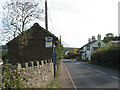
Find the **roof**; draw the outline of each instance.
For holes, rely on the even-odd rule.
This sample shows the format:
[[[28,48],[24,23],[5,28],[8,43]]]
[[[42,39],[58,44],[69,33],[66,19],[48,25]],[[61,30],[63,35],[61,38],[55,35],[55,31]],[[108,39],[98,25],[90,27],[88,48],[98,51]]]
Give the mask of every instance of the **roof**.
[[[37,28],[50,35],[56,39],[58,39],[58,37],[57,37],[53,34],[39,25],[38,23],[34,23],[34,25],[29,29],[23,32],[22,33],[26,32],[24,33],[31,31],[33,27],[34,28]],[[12,40],[7,43],[7,44],[14,40],[15,39],[16,39],[22,35],[23,34],[20,34],[20,35],[16,37]]]
[[[94,40],[94,41],[88,43],[81,47],[79,50],[83,49],[84,46],[88,46],[92,44],[98,40]]]
[[[0,45],[0,49],[2,49],[2,45]]]
[[[83,46],[84,48],[84,46],[88,46],[92,44],[98,40],[94,40],[94,41],[88,43]]]
[[[3,61],[0,57],[0,62],[2,62]]]
[[[30,28],[37,27],[41,29],[39,30],[43,30],[41,31],[45,32],[50,35],[56,38],[58,38],[56,36],[47,30],[42,27],[37,23],[33,23],[35,24]]]

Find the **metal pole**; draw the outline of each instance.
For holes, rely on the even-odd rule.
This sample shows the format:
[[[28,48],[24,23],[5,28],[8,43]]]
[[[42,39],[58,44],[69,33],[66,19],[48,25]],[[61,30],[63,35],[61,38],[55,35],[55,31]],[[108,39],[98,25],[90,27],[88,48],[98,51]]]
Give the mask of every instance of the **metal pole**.
[[[47,0],[45,0],[45,26],[47,31],[48,29],[48,19],[47,16],[48,18],[47,11]]]
[[[56,76],[56,59],[55,48],[54,49],[54,79]]]
[[[54,79],[56,76],[56,67],[55,69],[56,65],[56,58],[55,49],[55,45],[53,43],[53,61],[54,73]]]

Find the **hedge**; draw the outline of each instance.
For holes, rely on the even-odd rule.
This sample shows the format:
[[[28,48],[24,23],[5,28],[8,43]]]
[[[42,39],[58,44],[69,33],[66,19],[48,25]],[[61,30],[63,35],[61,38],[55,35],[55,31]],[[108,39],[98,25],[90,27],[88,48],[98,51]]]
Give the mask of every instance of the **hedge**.
[[[115,45],[117,44],[113,45],[109,44],[111,45],[108,45],[108,47],[103,47],[93,52],[92,57],[92,61],[91,59],[92,63],[93,63],[101,65],[113,67],[118,68],[119,67],[120,69],[119,61],[120,55],[119,57],[120,51],[120,45]]]

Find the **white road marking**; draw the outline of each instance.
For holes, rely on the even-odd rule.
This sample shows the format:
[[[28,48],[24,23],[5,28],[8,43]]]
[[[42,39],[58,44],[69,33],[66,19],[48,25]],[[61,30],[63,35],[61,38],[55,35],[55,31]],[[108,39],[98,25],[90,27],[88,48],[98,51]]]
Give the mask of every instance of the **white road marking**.
[[[120,80],[120,79],[116,77],[111,75],[111,77],[115,79]]]
[[[102,72],[100,71],[95,69],[96,72]]]
[[[101,72],[99,73],[107,74],[103,72],[95,69],[96,72]]]
[[[93,68],[87,67],[85,68],[91,69]]]
[[[68,71],[67,67],[65,66],[64,61],[63,63],[68,74],[73,85],[75,90],[77,90],[77,88],[74,83],[74,81],[73,81],[71,76],[69,72]]]
[[[107,74],[103,72],[102,72],[100,73]]]

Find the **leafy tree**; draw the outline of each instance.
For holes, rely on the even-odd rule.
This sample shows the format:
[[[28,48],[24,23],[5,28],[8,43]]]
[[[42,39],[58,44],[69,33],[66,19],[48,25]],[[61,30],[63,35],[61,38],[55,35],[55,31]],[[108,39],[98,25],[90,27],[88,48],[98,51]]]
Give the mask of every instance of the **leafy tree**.
[[[104,36],[103,42],[107,43],[112,40],[114,39],[114,35],[112,33],[108,33],[108,35],[107,33],[105,38]]]
[[[15,37],[20,34],[22,34],[22,32],[26,30],[27,27],[29,27],[28,24],[29,24],[33,21],[37,19],[42,20],[42,18],[43,10],[41,6],[40,8],[40,0],[36,1],[38,0],[24,0],[26,1],[22,0],[11,0],[10,2],[6,2],[6,3],[3,7],[4,10],[3,15],[3,21],[2,19],[3,25],[3,29],[1,29],[1,31],[3,35],[3,40],[9,41],[11,39]]]
[[[57,45],[56,48],[55,53],[56,51],[56,58],[58,62],[58,64],[60,60],[63,59],[64,55],[64,48],[60,40],[59,40]]]
[[[105,35],[107,36],[105,37],[113,37],[115,36],[111,33],[109,33]]]

